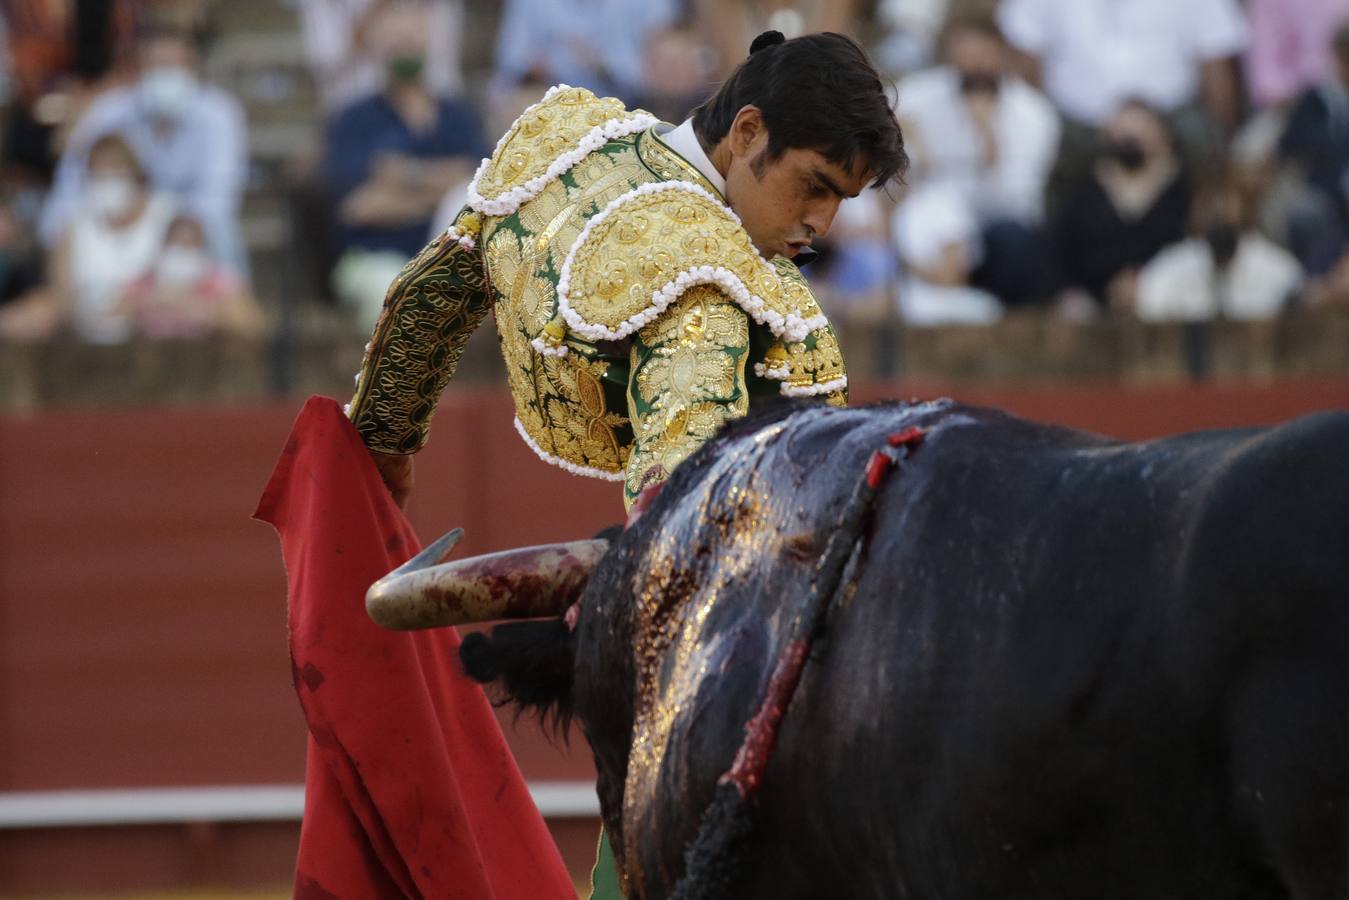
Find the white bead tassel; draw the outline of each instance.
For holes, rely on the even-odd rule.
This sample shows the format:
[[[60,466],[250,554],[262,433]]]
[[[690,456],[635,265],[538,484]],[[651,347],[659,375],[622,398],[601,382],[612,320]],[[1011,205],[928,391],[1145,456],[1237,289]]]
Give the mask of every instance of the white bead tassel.
[[[805,397],[816,396],[836,392],[847,387],[848,381],[846,376],[842,376],[826,382],[800,386],[794,386],[786,384],[781,385],[780,392],[783,396],[794,397]]]
[[[569,355],[569,348],[564,345],[553,346],[542,338],[536,337],[530,343],[534,350],[542,355],[561,358]]]

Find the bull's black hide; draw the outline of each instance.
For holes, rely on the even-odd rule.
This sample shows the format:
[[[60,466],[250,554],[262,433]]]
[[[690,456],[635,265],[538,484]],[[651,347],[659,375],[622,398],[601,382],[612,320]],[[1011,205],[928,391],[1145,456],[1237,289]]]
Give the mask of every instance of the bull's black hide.
[[[980,409],[931,404],[843,410],[797,405],[739,422],[679,468],[651,509],[614,547],[591,579],[576,636],[575,707],[596,755],[603,814],[642,896],[664,897],[682,872],[682,855],[764,689],[791,616],[805,596],[817,554],[872,451],[909,424],[932,427],[924,446],[889,477],[849,578],[789,712],[756,809],[754,835],[734,897],[974,898],[1297,898],[1349,898],[1349,414],[1321,414],[1275,428],[1194,434],[1128,445]],[[646,632],[656,621],[671,634],[653,681],[642,681],[643,648],[663,645]],[[656,711],[634,722],[634,708]]]

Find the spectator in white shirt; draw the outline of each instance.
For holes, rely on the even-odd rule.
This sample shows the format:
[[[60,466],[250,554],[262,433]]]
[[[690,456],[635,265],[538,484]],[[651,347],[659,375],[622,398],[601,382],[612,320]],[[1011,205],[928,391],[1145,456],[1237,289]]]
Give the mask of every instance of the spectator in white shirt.
[[[1247,47],[1247,26],[1237,0],[1004,0],[999,7],[999,20],[1010,42],[1034,60],[1048,93],[1068,119],[1098,127],[1104,124],[1124,100],[1139,98],[1165,113],[1175,112],[1201,98],[1213,119],[1231,128],[1238,116],[1235,71],[1230,62]]]
[[[90,147],[78,204],[67,232],[53,252],[48,266],[54,297],[62,318],[70,321],[79,339],[92,343],[118,343],[129,339],[133,331],[130,317],[121,304],[123,290],[153,267],[175,212],[175,201],[167,194],[153,190],[141,161],[123,137],[105,134]]]
[[[1162,251],[1142,268],[1138,280],[1136,313],[1145,321],[1207,321],[1218,317],[1246,322],[1276,318],[1295,294],[1304,275],[1295,257],[1254,230],[1247,206],[1239,192],[1225,183],[1210,191],[1201,193],[1196,202],[1193,236]]]
[[[204,225],[213,255],[241,272],[247,269],[239,225],[239,206],[247,175],[246,127],[242,107],[230,94],[199,81],[195,46],[187,34],[171,30],[152,30],[142,36],[137,47],[141,74],[135,84],[105,93],[89,107],[72,132],[41,217],[39,232],[44,243],[51,247],[62,237],[77,211],[85,188],[86,160],[90,149],[103,135],[122,134],[145,169],[151,187],[169,194]]]
[[[898,89],[898,110],[913,161],[909,183],[926,188],[922,195],[928,203],[937,192],[945,198],[939,202],[964,207],[958,219],[971,222],[978,232],[972,236],[970,283],[1011,304],[1026,302],[1045,288],[1042,264],[1045,254],[1041,232],[1045,186],[1057,152],[1060,130],[1057,114],[1047,99],[1010,70],[1007,46],[992,16],[962,15],[949,22],[943,42],[945,64],[907,78]]]
[[[1197,165],[1223,150],[1226,135],[1239,124],[1239,87],[1235,60],[1246,47],[1248,30],[1239,0],[1003,0],[998,10],[999,20],[1010,43],[1024,54],[1032,81],[1041,85],[1066,119],[1062,147],[1051,185],[1052,203],[1060,199],[1063,187],[1088,171],[1098,147],[1099,131],[1125,101],[1141,100],[1166,115],[1176,134],[1182,157]]]
[[[1004,315],[1002,306],[992,294],[971,284],[971,276],[981,259],[980,232],[969,205],[946,186],[934,183],[914,188],[896,209],[892,226],[903,269],[898,295],[898,307],[901,318],[912,327],[931,327],[956,324],[985,325],[998,321]]]

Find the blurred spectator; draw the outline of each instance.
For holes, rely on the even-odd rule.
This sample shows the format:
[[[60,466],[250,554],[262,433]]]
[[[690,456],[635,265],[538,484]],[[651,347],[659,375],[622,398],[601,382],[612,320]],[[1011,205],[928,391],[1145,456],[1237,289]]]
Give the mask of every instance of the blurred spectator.
[[[1349,254],[1345,254],[1325,276],[1308,283],[1301,298],[1306,307],[1316,309],[1330,307],[1335,307],[1349,311]]]
[[[243,272],[247,269],[238,220],[240,199],[247,174],[246,133],[242,108],[233,97],[198,80],[196,52],[192,40],[183,32],[157,29],[145,32],[138,43],[139,77],[133,86],[111,90],[92,103],[75,128],[57,170],[56,179],[42,214],[40,236],[48,246],[55,244],[70,225],[85,187],[84,176],[89,148],[101,137],[114,132],[124,136],[145,166],[153,187],[170,193],[205,226],[213,254]]]
[[[1093,303],[1130,306],[1135,295],[1137,271],[1162,248],[1185,238],[1191,196],[1166,123],[1158,112],[1140,101],[1126,103],[1106,126],[1107,149],[1087,177],[1074,186],[1053,224],[1053,239],[1062,289],[1061,310],[1071,316],[1090,316],[1097,310]]]
[[[1346,248],[1346,237],[1349,233],[1349,23],[1333,35],[1334,68],[1322,82],[1304,92],[1293,108],[1280,142],[1281,157],[1299,168],[1306,179],[1305,188],[1294,200],[1289,211],[1288,231],[1290,244],[1311,273],[1318,276],[1330,271]]]
[[[898,109],[913,163],[909,179],[912,185],[940,184],[953,202],[967,207],[961,218],[975,221],[979,230],[974,256],[979,264],[970,274],[970,282],[1010,304],[1024,303],[1044,290],[1043,203],[1045,185],[1058,148],[1060,123],[1052,106],[1044,96],[1010,71],[1006,46],[992,16],[972,14],[953,18],[943,40],[945,65],[912,76],[900,84]]]
[[[10,203],[0,203],[0,304],[7,304],[25,295],[40,283],[40,266],[36,264],[32,248],[24,233],[21,223]]]
[[[343,253],[333,277],[338,297],[370,313],[377,311],[388,283],[407,260],[423,246],[435,209],[452,185],[466,180],[487,150],[474,109],[464,100],[434,97],[423,78],[427,42],[425,31],[413,20],[400,17],[402,28],[388,30],[385,64],[388,75],[384,90],[343,110],[331,123],[326,143],[325,173],[338,204],[338,217],[343,229]]]
[[[121,310],[130,320],[135,333],[151,338],[198,338],[219,332],[247,337],[260,335],[265,324],[262,313],[243,279],[227,266],[214,262],[207,248],[204,231],[198,221],[188,215],[178,215],[169,226],[162,246],[151,270],[128,286],[121,302]]]
[[[874,191],[867,191],[841,203],[827,237],[821,244],[821,256],[818,262],[808,265],[806,273],[814,285],[821,304],[832,319],[875,322],[889,317],[893,282],[898,272],[897,259],[887,229],[887,204],[882,195]]]
[[[858,19],[858,0],[691,0],[708,40],[716,52],[721,77],[727,76],[748,56],[748,48],[756,36],[766,30],[778,30],[790,39],[807,33],[830,31],[854,34]]]
[[[1217,131],[1235,128],[1239,117],[1238,84],[1233,60],[1246,46],[1248,28],[1237,0],[1005,0],[999,6],[999,21],[1010,42],[1027,56],[1034,81],[1040,82],[1067,120],[1062,166],[1070,179],[1086,169],[1096,130],[1105,124],[1125,100],[1140,99],[1170,116],[1188,155],[1205,156],[1222,140]]]
[[[913,72],[932,64],[936,55],[938,37],[948,13],[949,0],[879,0],[876,11],[877,17],[886,34],[873,49],[873,56],[884,71],[896,74]]]
[[[935,182],[918,186],[908,193],[895,212],[892,229],[904,271],[899,289],[898,304],[902,319],[911,326],[933,327],[951,324],[990,324],[1002,318],[1002,307],[993,295],[971,284],[972,274],[979,266],[981,249],[980,228],[971,205],[950,185]]]
[[[461,52],[464,21],[464,0],[300,0],[300,13],[303,39],[324,110],[331,114],[380,90],[385,82],[387,57],[386,33],[392,19],[406,13],[420,18],[425,26],[426,44],[424,80],[435,96],[452,96],[462,92]]]
[[[574,0],[565,4],[551,0],[505,0],[496,47],[496,70],[493,76],[493,90],[509,92],[522,82],[565,83],[633,102],[645,91],[646,43],[652,35],[675,22],[680,10],[677,0]]]
[[[681,122],[691,110],[707,98],[710,86],[716,82],[716,54],[703,40],[701,34],[686,21],[680,21],[670,27],[654,32],[647,41],[644,88],[639,105],[665,122]]]
[[[48,268],[54,303],[62,319],[69,319],[78,337],[90,343],[118,343],[131,337],[131,320],[120,303],[124,290],[153,267],[170,223],[177,211],[173,197],[152,189],[146,172],[126,139],[114,134],[97,139],[86,156],[87,168],[79,180],[81,194],[73,205],[74,215],[64,236],[55,250]]]
[[[1294,100],[1304,91],[1334,74],[1334,63],[1326,38],[1349,20],[1349,0],[1248,0],[1251,37],[1245,68],[1251,98],[1258,107],[1281,106]]]
[[[66,129],[102,86],[101,81],[125,51],[139,14],[140,0],[78,0],[62,3],[7,3],[2,6],[5,80],[4,101],[8,106],[4,138],[5,162],[45,182],[49,181]]]
[[[1162,250],[1142,268],[1138,278],[1136,313],[1145,321],[1201,321],[1218,318],[1246,321],[1272,319],[1278,315],[1294,295],[1302,279],[1302,268],[1293,256],[1255,230],[1250,205],[1231,183],[1222,183],[1196,197],[1192,237]]]

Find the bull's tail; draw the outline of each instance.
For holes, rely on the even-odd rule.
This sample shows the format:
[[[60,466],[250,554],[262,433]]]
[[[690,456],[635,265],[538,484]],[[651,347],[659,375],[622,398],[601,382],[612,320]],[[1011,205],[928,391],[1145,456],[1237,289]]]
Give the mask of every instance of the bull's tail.
[[[460,647],[460,658],[465,672],[472,679],[484,684],[496,684],[499,690],[498,705],[517,704],[517,714],[531,713],[538,715],[546,730],[564,741],[573,713],[573,678],[575,655],[575,637],[562,618],[508,623],[495,626],[487,633],[477,632],[466,635]]]

